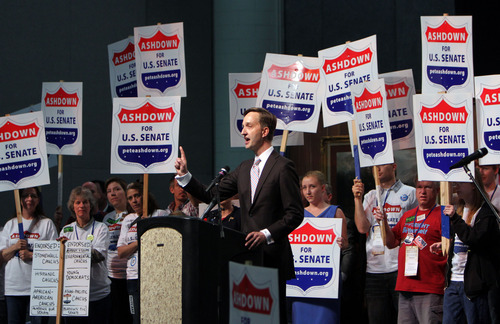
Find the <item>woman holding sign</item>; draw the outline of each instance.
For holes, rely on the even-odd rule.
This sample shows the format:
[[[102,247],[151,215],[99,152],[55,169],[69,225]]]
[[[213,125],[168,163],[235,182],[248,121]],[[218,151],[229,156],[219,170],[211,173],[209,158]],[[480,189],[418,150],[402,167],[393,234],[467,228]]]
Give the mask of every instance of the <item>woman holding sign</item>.
[[[140,323],[139,296],[138,258],[138,251],[137,222],[142,218],[161,216],[166,216],[169,214],[164,210],[158,209],[158,205],[150,193],[148,195],[148,215],[143,215],[143,184],[136,182],[127,185],[127,200],[135,213],[130,214],[126,216],[122,224],[120,236],[118,240],[118,256],[127,261],[127,281],[128,293],[130,301],[130,309],[135,323]]]
[[[460,323],[466,319],[468,323],[491,323],[488,302],[488,290],[499,284],[500,254],[498,243],[500,239],[500,234],[496,218],[473,183],[469,182],[459,182],[454,183],[459,201],[456,211],[453,205],[446,206],[443,213],[450,216],[451,226],[450,237],[455,237],[450,246],[449,262],[448,285],[445,291],[443,306],[443,323]],[[483,187],[478,168],[474,174],[478,183]]]
[[[33,254],[32,247],[35,240],[55,240],[57,237],[57,231],[53,221],[46,217],[40,204],[40,193],[39,188],[35,187],[20,190],[22,213],[22,217],[25,239],[19,239],[19,230],[17,218],[13,218],[7,222],[0,236],[0,247],[3,260],[7,262],[5,270],[5,294],[7,309],[8,323],[25,323],[27,310],[30,302],[31,284],[32,258]],[[48,323],[48,317],[31,317],[31,323]]]
[[[325,201],[326,191],[326,177],[319,171],[309,171],[304,176],[301,183],[301,188],[302,194],[309,204],[304,211],[304,217],[339,218],[343,219],[342,226],[342,232],[341,236],[337,238],[337,243],[342,250],[348,247],[347,230],[345,216],[341,209],[335,205],[331,205]],[[294,298],[292,304],[292,319],[293,323],[340,323],[340,303],[339,299],[306,298]]]
[[[90,323],[94,324],[98,323],[107,324],[109,319],[111,303],[110,296],[110,282],[106,265],[107,249],[109,245],[108,230],[107,226],[91,217],[91,212],[96,204],[95,199],[90,190],[79,186],[72,190],[70,196],[67,206],[76,221],[64,227],[60,233],[61,237],[70,240],[86,240],[91,241],[91,266],[90,287],[88,317],[65,317],[65,323]]]

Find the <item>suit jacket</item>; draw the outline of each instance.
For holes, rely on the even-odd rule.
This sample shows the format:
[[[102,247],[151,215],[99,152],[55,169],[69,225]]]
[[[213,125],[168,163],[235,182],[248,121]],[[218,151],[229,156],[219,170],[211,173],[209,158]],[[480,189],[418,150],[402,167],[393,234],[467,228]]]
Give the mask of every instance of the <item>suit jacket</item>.
[[[219,185],[221,201],[231,197],[238,193],[241,207],[241,229],[245,234],[268,228],[275,243],[263,245],[264,255],[264,266],[278,268],[281,278],[290,279],[295,277],[291,248],[287,236],[303,221],[304,213],[299,186],[299,180],[293,162],[283,157],[277,152],[273,150],[262,171],[256,190],[253,203],[251,201],[250,171],[254,160],[248,160],[241,163],[235,170],[224,177]],[[206,194],[204,186],[193,177],[184,189],[199,199],[207,203],[211,201],[215,193],[215,188]]]

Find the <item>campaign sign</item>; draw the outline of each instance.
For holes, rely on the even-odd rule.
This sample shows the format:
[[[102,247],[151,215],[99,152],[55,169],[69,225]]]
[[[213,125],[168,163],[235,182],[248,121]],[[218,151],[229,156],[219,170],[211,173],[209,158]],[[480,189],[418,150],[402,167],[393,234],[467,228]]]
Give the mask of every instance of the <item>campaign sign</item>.
[[[376,80],[378,76],[376,40],[376,36],[374,35],[369,37],[356,41],[322,50],[318,52],[321,64],[321,72],[324,86],[323,109],[323,123],[325,127],[342,123],[353,119],[353,110],[350,92],[350,86],[356,85],[365,82]]]
[[[114,98],[113,105],[112,139],[111,158],[111,173],[171,173],[176,171],[174,165],[178,146],[180,111],[180,97],[151,97],[147,98]]]
[[[171,23],[173,24],[158,25],[134,28],[135,55],[136,59],[137,75],[137,91],[139,97],[153,96],[186,96],[186,76],[184,46],[183,23]]]
[[[240,264],[233,262],[229,262],[229,277],[230,323],[279,323],[280,319],[279,308],[278,275],[277,269],[267,268]]]
[[[470,182],[469,178],[461,167],[450,171],[450,167],[472,152],[474,147],[472,95],[465,93],[455,93],[451,94],[414,95],[414,110],[415,132],[417,167],[419,179],[425,181],[455,181]]]
[[[47,159],[45,136],[42,111],[5,117],[0,117],[0,191],[5,191],[43,185],[50,183]]]
[[[245,112],[247,108],[256,107],[257,94],[258,94],[261,76],[261,73],[230,73],[229,76],[230,130],[231,147],[244,147],[244,142],[241,133],[243,126],[244,111]],[[289,132],[287,143],[287,146],[303,145],[304,141],[302,132]],[[272,145],[277,146],[281,145],[283,130],[275,130]]]
[[[58,285],[59,267],[60,242],[55,241],[34,241],[31,277],[30,310],[30,316],[57,316],[57,305]]]
[[[11,115],[15,115],[33,112],[37,111],[41,111],[41,102],[37,104],[31,105],[27,107],[18,110],[14,112],[11,112]],[[48,167],[50,168],[54,167],[58,165],[58,160],[57,155],[53,154],[49,154],[47,155],[48,163]]]
[[[330,298],[339,298],[340,255],[340,248],[336,242],[336,238],[340,237],[342,229],[342,219],[336,218],[312,218],[304,218],[301,225],[288,235],[294,258],[295,274],[296,278],[287,281],[287,297]]]
[[[62,316],[88,316],[90,289],[91,267],[91,241],[70,240],[65,243],[65,257],[64,274],[63,297],[63,303]]]
[[[387,104],[392,141],[393,150],[399,150],[413,148],[415,147],[414,136],[413,109],[413,97],[415,90],[412,69],[405,70],[381,74],[380,73],[379,78],[384,79],[387,99]]]
[[[393,163],[393,153],[391,135],[389,124],[386,95],[383,78],[377,80],[368,82],[358,85],[351,86],[352,99],[355,111],[356,131],[358,139],[360,167],[372,166]]]
[[[135,52],[134,39],[132,36],[109,45],[108,46],[108,53],[109,69],[111,93],[112,98],[119,97],[137,97],[136,67],[135,58]]]
[[[42,110],[44,115],[46,140],[47,144],[47,151],[49,154],[70,155],[82,155],[82,98],[83,86],[81,82],[44,82],[42,86]]]
[[[473,59],[472,36],[472,16],[437,16],[433,17],[421,17],[422,57],[422,94],[428,94],[446,91],[449,93],[454,92],[459,92],[474,93],[473,85]]]
[[[500,75],[493,75],[489,76],[475,77],[477,119],[478,147],[486,147],[488,150],[488,154],[479,160],[480,165],[500,164]]]
[[[312,133],[316,133],[320,110],[321,101],[318,91],[320,83],[319,60],[315,58],[297,56],[273,54],[267,53],[261,79],[257,100],[257,106],[268,110],[277,117],[277,129],[305,132]]]

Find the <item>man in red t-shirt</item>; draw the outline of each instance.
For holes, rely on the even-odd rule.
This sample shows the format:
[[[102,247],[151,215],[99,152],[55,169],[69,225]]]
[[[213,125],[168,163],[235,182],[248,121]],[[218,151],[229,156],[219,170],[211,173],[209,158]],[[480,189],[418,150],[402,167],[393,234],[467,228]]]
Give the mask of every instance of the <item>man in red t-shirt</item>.
[[[418,202],[418,207],[404,213],[397,225],[390,229],[386,222],[386,244],[388,248],[400,247],[398,258],[398,276],[395,290],[399,292],[398,323],[440,323],[442,318],[442,306],[445,283],[445,276],[446,258],[440,253],[441,235],[441,207],[435,203],[439,190],[439,183],[428,181],[417,181],[416,188],[416,195]],[[384,216],[379,212],[375,214],[377,220],[382,220]]]

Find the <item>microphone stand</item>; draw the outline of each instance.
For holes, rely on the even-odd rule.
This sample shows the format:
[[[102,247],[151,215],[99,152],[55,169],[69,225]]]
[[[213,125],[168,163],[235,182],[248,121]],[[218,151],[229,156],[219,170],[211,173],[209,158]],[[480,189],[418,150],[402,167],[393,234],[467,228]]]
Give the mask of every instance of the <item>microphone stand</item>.
[[[484,200],[488,205],[493,213],[496,217],[498,222],[500,223],[500,217],[494,206],[492,204],[489,198],[486,194],[480,187],[467,165],[464,165],[463,168],[475,185],[481,194]]]
[[[214,184],[215,188],[215,195],[205,211],[204,212],[201,217],[201,219],[203,219],[208,215],[215,204],[217,204],[218,208],[216,215],[217,225],[219,225],[220,229],[220,237],[224,239],[224,232],[223,230],[222,219],[220,201],[220,197],[219,184],[220,180]]]

